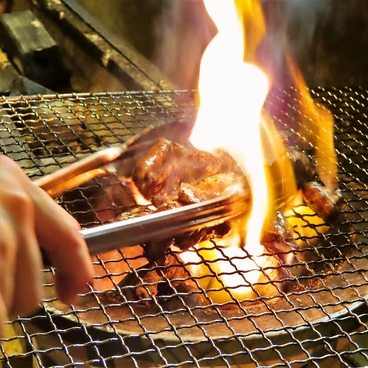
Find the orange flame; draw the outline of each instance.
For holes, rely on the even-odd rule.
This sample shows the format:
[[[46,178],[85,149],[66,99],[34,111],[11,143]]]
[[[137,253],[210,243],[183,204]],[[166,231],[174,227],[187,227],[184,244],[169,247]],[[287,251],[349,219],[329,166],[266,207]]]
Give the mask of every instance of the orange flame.
[[[240,166],[247,175],[251,184],[253,201],[252,212],[248,224],[248,237],[253,239],[246,244],[259,243],[262,225],[269,203],[267,185],[262,152],[260,123],[262,107],[268,91],[268,83],[267,78],[262,71],[253,65],[244,62],[244,43],[242,23],[234,3],[227,1],[205,1],[206,9],[218,28],[218,33],[204,52],[201,63],[199,83],[200,105],[194,129],[190,141],[198,148],[209,151],[213,149],[220,148],[226,151],[236,158]]]
[[[293,168],[287,154],[285,145],[274,123],[262,109],[268,90],[268,80],[263,72],[249,61],[255,62],[255,53],[259,42],[265,34],[265,24],[259,0],[239,0],[227,1],[204,0],[208,13],[218,28],[218,32],[203,54],[200,70],[199,84],[200,104],[196,122],[191,138],[193,145],[201,149],[209,151],[220,148],[234,157],[246,175],[252,191],[252,208],[249,217],[238,222],[237,226],[227,238],[220,241],[223,245],[220,249],[209,242],[198,244],[195,249],[181,255],[191,273],[195,276],[201,276],[198,280],[201,286],[208,289],[208,295],[215,301],[222,302],[236,299],[245,299],[255,296],[255,288],[250,287],[262,277],[262,266],[264,269],[268,260],[261,244],[263,233],[269,226],[269,220],[273,221],[276,209],[282,209],[286,215],[299,199],[296,186]],[[307,88],[299,69],[288,52],[286,59],[295,87],[299,94],[299,106],[303,117],[298,129],[291,129],[306,142],[317,148],[315,157],[318,175],[325,185],[333,189],[337,187],[337,164],[333,138],[333,118],[330,112],[314,102]],[[271,284],[265,292],[277,292]],[[250,257],[244,257],[244,244]],[[311,211],[303,206],[300,211]]]
[[[288,51],[286,57],[287,64],[298,93],[299,109],[302,113],[300,122],[297,130],[299,135],[306,142],[316,148],[316,166],[319,177],[325,185],[331,189],[335,189],[338,187],[337,178],[337,156],[334,145],[334,121],[333,116],[330,111],[315,102],[312,98],[308,90],[302,74],[294,60]]]
[[[265,257],[258,258],[264,251],[261,241],[263,225],[272,202],[269,197],[261,137],[261,114],[263,105],[268,92],[268,78],[257,66],[244,62],[245,31],[244,20],[247,16],[246,11],[254,10],[255,1],[218,1],[208,0],[204,2],[208,13],[218,27],[218,32],[206,49],[201,60],[199,83],[200,104],[196,122],[191,137],[192,144],[200,149],[209,151],[220,148],[233,156],[246,175],[252,190],[252,207],[250,216],[247,221],[246,238],[245,242],[247,251],[254,260],[244,259],[244,251],[238,247],[244,240],[232,247],[222,248],[221,253],[204,245],[198,247],[204,260],[214,259],[213,267],[220,283],[230,290],[231,295],[242,299],[253,294],[250,284],[256,282],[261,272],[257,267],[245,280],[243,275],[237,275],[234,271],[254,269],[256,264],[260,267]],[[194,257],[192,252],[182,254],[182,259],[187,262]],[[224,301],[224,294],[213,292],[211,297]],[[242,260],[234,267],[234,260],[240,258],[242,252]],[[228,272],[232,267],[234,272]],[[230,264],[227,257],[232,259]],[[215,286],[210,282],[209,287]],[[250,47],[255,48],[254,44]]]

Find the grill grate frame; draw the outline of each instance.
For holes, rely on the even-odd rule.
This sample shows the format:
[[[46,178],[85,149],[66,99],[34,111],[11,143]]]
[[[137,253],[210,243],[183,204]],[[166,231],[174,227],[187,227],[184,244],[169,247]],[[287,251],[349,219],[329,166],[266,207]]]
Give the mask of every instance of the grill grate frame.
[[[368,347],[364,342],[368,335],[368,306],[365,288],[368,283],[367,263],[368,211],[368,91],[363,89],[314,88],[312,92],[314,98],[332,111],[336,120],[335,139],[339,162],[339,183],[344,195],[344,220],[335,231],[320,235],[330,245],[338,241],[333,258],[326,260],[322,250],[317,250],[317,260],[311,263],[311,275],[301,277],[302,282],[318,277],[323,280],[316,290],[300,290],[284,294],[285,314],[292,309],[300,320],[296,326],[285,324],[281,316],[283,309],[275,310],[266,298],[261,298],[262,307],[258,312],[251,308],[241,308],[242,314],[229,317],[219,308],[215,308],[218,317],[209,321],[200,319],[193,310],[181,303],[190,319],[199,331],[199,338],[190,338],[191,325],[178,326],[172,323],[173,313],[161,309],[138,316],[134,302],[123,303],[131,314],[119,316],[114,310],[121,307],[117,302],[101,303],[103,292],[92,289],[81,298],[92,302],[86,306],[61,307],[51,292],[44,301],[44,308],[34,316],[9,322],[13,326],[17,326],[18,335],[1,340],[2,363],[11,367],[19,361],[31,360],[35,366],[50,366],[52,361],[63,367],[82,366],[118,367],[120,363],[130,367],[221,366],[271,367],[358,366],[368,361]],[[0,129],[1,151],[16,160],[32,178],[41,176],[96,150],[112,144],[123,142],[149,125],[172,119],[192,120],[195,115],[195,91],[160,91],[156,92],[140,92],[76,94],[11,98],[0,98]],[[118,213],[120,209],[117,199],[119,183],[110,183],[111,191],[107,208],[94,210],[92,217],[87,207],[73,214],[84,221],[83,226],[97,226]],[[269,105],[275,119],[282,123],[288,119],[295,119],[299,112],[293,103],[293,91],[274,90]],[[101,275],[96,275],[96,280],[103,280],[107,274],[112,286],[117,284],[110,266],[121,262],[123,256],[133,269],[140,259],[139,255],[123,255],[117,252],[115,258],[105,259],[98,257],[95,262],[103,269]],[[336,278],[343,280],[343,285],[331,285],[313,269],[321,261],[330,267]],[[4,347],[7,343],[15,340],[25,342],[28,349],[21,353],[8,354]],[[58,200],[69,211],[73,204],[82,200],[93,208],[93,197],[87,198],[84,191],[81,197]],[[158,314],[165,321],[164,328],[153,327],[145,322]],[[140,331],[123,335],[120,329],[130,323],[138,324]],[[95,314],[103,315],[97,324],[85,323],[87,313]],[[47,283],[44,288],[52,290],[52,270],[44,270]],[[220,325],[227,329],[227,336],[218,336],[212,332]],[[239,322],[252,324],[250,332],[239,332]],[[341,274],[335,270],[336,263],[342,260],[348,264]],[[307,305],[296,304],[295,300],[306,297],[311,299]],[[327,291],[333,299],[323,300],[319,295]],[[273,319],[271,327],[264,326],[270,315]],[[351,257],[346,257],[346,250],[355,250]],[[104,181],[95,184],[99,191],[103,187]],[[320,313],[316,321],[313,316],[315,309]]]

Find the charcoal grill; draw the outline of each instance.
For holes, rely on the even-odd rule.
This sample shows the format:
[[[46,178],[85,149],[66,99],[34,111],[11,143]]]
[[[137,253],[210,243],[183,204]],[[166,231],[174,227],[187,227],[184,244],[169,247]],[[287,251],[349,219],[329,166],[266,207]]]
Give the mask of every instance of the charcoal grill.
[[[52,269],[44,269],[46,296],[41,309],[35,315],[8,323],[18,327],[19,335],[1,341],[2,362],[10,367],[30,359],[35,366],[156,367],[207,367],[211,366],[242,367],[310,367],[314,366],[345,367],[368,365],[368,321],[368,151],[368,90],[345,88],[316,88],[311,91],[314,98],[333,112],[336,122],[335,139],[339,162],[339,183],[343,196],[343,209],[340,221],[325,233],[317,231],[313,239],[304,238],[307,244],[317,242],[319,246],[308,245],[300,253],[301,262],[308,272],[297,280],[290,271],[287,282],[293,285],[286,292],[280,290],[275,297],[258,297],[246,303],[213,303],[203,306],[187,305],[187,294],[170,286],[164,302],[155,296],[148,307],[128,299],[117,285],[120,279],[145,263],[140,246],[99,256],[94,259],[96,286],[82,295],[78,305],[66,306],[59,302],[54,292]],[[157,92],[140,92],[77,94],[7,98],[0,98],[0,129],[1,151],[16,160],[32,179],[40,177],[101,148],[124,142],[150,125],[175,119],[184,123],[194,121],[196,92],[192,91],[161,91]],[[121,203],[122,187],[114,176],[106,176],[90,182],[57,198],[58,203],[73,214],[84,227],[98,226],[116,217],[126,204]],[[300,115],[297,105],[292,102],[293,90],[273,90],[267,106],[279,124],[288,124],[289,119],[297,120]],[[7,354],[3,347],[7,342],[18,340],[27,344],[24,352]]]

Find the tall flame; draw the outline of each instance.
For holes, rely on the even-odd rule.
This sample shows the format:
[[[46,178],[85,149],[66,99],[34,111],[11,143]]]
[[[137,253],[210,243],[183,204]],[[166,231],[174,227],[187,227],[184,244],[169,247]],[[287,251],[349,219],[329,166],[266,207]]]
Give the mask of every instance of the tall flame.
[[[202,277],[202,282],[208,282],[209,296],[216,301],[225,301],[232,298],[243,299],[255,295],[251,285],[257,282],[261,274],[260,268],[266,257],[259,257],[264,251],[261,241],[263,227],[271,202],[267,182],[263,152],[261,130],[261,111],[269,89],[267,76],[257,67],[244,61],[247,57],[245,51],[255,49],[258,37],[253,38],[254,42],[245,47],[245,18],[252,18],[247,12],[257,10],[257,15],[263,15],[259,11],[258,2],[251,0],[217,1],[208,0],[204,2],[208,13],[217,26],[218,32],[206,49],[201,60],[199,83],[200,104],[196,122],[191,137],[192,144],[198,148],[209,151],[216,149],[222,149],[234,157],[248,179],[252,192],[252,208],[245,229],[241,229],[230,242],[236,241],[236,237],[246,233],[246,239],[238,239],[240,244],[231,244],[216,250],[212,244],[200,244],[197,254],[198,257],[212,262],[210,268],[199,261],[194,269],[201,275],[214,273],[218,276],[210,280]],[[192,266],[197,260],[194,251],[180,255],[185,262],[191,261]],[[243,249],[238,247],[245,245],[251,257],[247,258]],[[257,30],[262,33],[261,27]]]
[[[208,0],[204,2],[208,13],[217,26],[218,32],[204,52],[201,63],[199,81],[200,105],[194,129],[190,141],[198,148],[209,151],[215,148],[221,148],[235,157],[239,165],[247,176],[252,190],[252,209],[247,228],[247,248],[251,254],[262,252],[260,245],[261,230],[271,201],[269,199],[262,151],[260,123],[262,107],[268,92],[268,80],[264,73],[254,65],[244,62],[244,41],[243,13],[238,12],[240,2]],[[258,249],[249,250],[251,246]]]
[[[269,88],[267,77],[258,67],[249,63],[255,61],[255,52],[259,42],[265,34],[265,24],[259,0],[203,0],[209,15],[217,26],[218,32],[203,54],[198,85],[200,98],[199,110],[191,138],[192,145],[207,151],[222,149],[234,157],[246,176],[252,191],[252,207],[248,218],[238,223],[246,226],[232,233],[226,241],[222,239],[223,246],[219,249],[208,243],[198,244],[196,250],[182,253],[181,257],[189,266],[190,271],[202,276],[199,282],[208,288],[208,294],[217,301],[226,301],[234,298],[243,299],[253,296],[255,288],[251,286],[262,278],[262,270],[268,261],[262,245],[263,232],[268,230],[276,208],[287,212],[298,197],[293,168],[287,154],[285,145],[273,121],[262,109]],[[317,147],[316,159],[318,176],[329,188],[336,188],[337,166],[333,142],[333,119],[331,114],[313,101],[300,72],[290,55],[286,55],[292,78],[299,93],[304,119],[296,132]],[[278,293],[273,285],[268,285],[267,293]],[[215,277],[203,276],[207,274],[217,275]],[[251,257],[244,257],[245,250]]]

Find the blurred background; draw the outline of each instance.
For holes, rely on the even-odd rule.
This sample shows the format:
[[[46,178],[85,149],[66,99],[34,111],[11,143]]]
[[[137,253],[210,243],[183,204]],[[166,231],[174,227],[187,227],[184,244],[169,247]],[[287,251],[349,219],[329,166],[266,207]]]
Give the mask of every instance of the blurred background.
[[[68,92],[147,89],[196,89],[199,62],[204,49],[216,31],[205,11],[201,0],[32,0],[1,0],[2,12],[15,13],[30,9],[42,23],[59,48],[62,62],[69,74],[60,85],[51,85],[53,90]],[[368,86],[368,1],[357,0],[261,0],[267,22],[268,37],[262,49],[260,58],[266,67],[271,67],[276,75],[283,76],[283,59],[284,45],[288,45],[304,75],[308,86],[362,86]],[[0,38],[0,46],[5,54],[9,54],[9,45],[3,45],[4,31]]]

